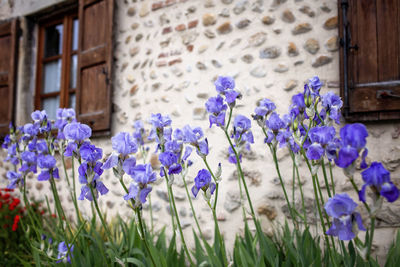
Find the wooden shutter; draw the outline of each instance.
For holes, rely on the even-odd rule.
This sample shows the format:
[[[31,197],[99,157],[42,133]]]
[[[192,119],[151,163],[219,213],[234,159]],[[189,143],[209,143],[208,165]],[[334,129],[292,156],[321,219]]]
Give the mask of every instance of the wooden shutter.
[[[16,18],[15,20],[6,22],[0,24],[0,135],[3,136],[8,133],[9,129],[8,128],[10,122],[13,122],[14,116],[14,98],[16,83],[15,76],[16,78],[17,52],[17,38],[18,24]]]
[[[400,0],[373,0],[361,1],[349,0],[347,1],[339,0],[339,14],[341,25],[340,34],[342,45],[344,34],[346,28],[343,22],[342,6],[344,1],[348,3],[347,19],[349,24],[347,32],[349,45],[347,51],[348,68],[347,72],[348,76],[348,108],[347,119],[360,121],[394,119],[400,119]],[[343,54],[345,47],[341,46],[341,81],[342,97],[345,96],[344,79],[344,73],[345,69],[343,65],[345,61]]]
[[[111,84],[112,64],[112,44],[113,12],[114,0],[79,0],[79,26],[78,71],[77,114],[78,120],[91,126],[94,132],[109,132],[111,123],[111,102],[112,88]]]

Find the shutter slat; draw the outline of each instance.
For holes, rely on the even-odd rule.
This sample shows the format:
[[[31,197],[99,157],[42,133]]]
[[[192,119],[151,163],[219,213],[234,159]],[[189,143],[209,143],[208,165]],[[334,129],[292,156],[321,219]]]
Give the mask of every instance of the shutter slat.
[[[80,24],[79,37],[78,62],[78,79],[77,102],[77,113],[79,121],[87,124],[92,127],[93,132],[109,132],[111,124],[111,101],[112,89],[111,84],[112,62],[112,36],[113,12],[114,0],[80,0],[79,7],[79,20]]]

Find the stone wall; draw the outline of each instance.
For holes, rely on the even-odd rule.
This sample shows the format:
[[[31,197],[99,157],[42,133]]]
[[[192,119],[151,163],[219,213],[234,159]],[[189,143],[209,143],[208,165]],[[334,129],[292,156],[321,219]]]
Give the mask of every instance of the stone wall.
[[[140,1],[116,0],[115,27],[115,53],[112,135],[122,131],[131,131],[132,122],[137,119],[146,120],[150,114],[158,112],[171,115],[174,128],[189,124],[203,127],[209,140],[212,168],[216,169],[218,161],[222,163],[223,173],[217,211],[222,230],[231,246],[235,236],[232,232],[240,232],[243,226],[237,179],[234,166],[228,163],[226,156],[228,144],[219,128],[210,128],[204,106],[206,99],[216,94],[212,81],[219,75],[235,76],[237,88],[243,95],[237,106],[235,113],[250,116],[258,100],[264,97],[269,98],[276,103],[280,113],[286,112],[292,95],[303,91],[303,85],[311,76],[318,75],[324,83],[323,93],[329,90],[339,93],[339,67],[337,1],[309,0],[186,0]],[[273,226],[283,222],[286,212],[283,196],[270,154],[264,144],[261,132],[254,123],[255,142],[250,153],[244,155],[243,164],[247,180],[250,185],[252,199],[266,231],[272,231]],[[368,141],[370,161],[382,160],[390,171],[395,182],[399,183],[400,147],[400,122],[368,123],[370,134]],[[108,172],[103,177],[111,193],[99,199],[109,215],[117,213],[129,219],[133,215],[127,207],[117,180]],[[378,253],[383,253],[393,236],[394,226],[400,225],[400,205],[386,206],[379,216],[377,243],[383,245]],[[151,193],[157,229],[169,223],[167,194],[164,182],[160,180]],[[185,232],[190,240],[193,223],[182,182],[176,179],[174,187]],[[211,239],[212,231],[212,216],[203,200],[200,196],[194,203],[205,231]],[[282,164],[282,172],[287,186],[291,187],[292,168],[288,152],[282,149],[278,154]],[[338,191],[352,192],[350,185],[340,170],[335,170]],[[302,165],[301,174],[308,198],[312,198],[312,187],[307,169]],[[30,184],[34,195],[42,196],[47,187],[32,180]],[[105,153],[112,152],[109,138],[98,138],[93,141],[104,148]],[[204,167],[200,159],[193,155],[195,163],[188,175],[190,181],[200,168]],[[315,210],[310,199],[309,212],[310,219],[315,218]],[[63,196],[64,204],[72,208],[66,192]],[[157,166],[157,158],[151,157],[152,165]],[[24,14],[15,10],[12,16]],[[63,181],[58,186],[63,188]],[[49,5],[55,1],[47,1]]]

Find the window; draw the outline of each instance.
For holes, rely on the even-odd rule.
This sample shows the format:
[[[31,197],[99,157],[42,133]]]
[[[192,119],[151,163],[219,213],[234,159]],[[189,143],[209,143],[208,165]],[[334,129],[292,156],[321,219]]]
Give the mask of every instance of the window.
[[[68,107],[75,108],[78,121],[90,125],[95,134],[109,134],[111,123],[111,108],[112,82],[111,84],[113,42],[112,37],[114,4],[114,0],[79,0],[74,8],[69,7],[68,11],[60,13],[58,8],[52,8],[58,14],[54,16],[52,12],[45,12],[45,16],[51,16],[45,19],[39,18],[39,27],[36,84],[35,97],[35,109],[45,109],[52,120],[56,117],[56,111],[58,107]]]
[[[400,119],[400,4],[399,0],[388,0],[384,1],[378,0],[359,1],[339,0],[339,8],[341,47],[341,92],[344,103],[345,118],[354,121],[371,121],[393,119]]]
[[[28,82],[34,80],[35,88],[33,98],[34,108],[46,110],[51,119],[55,119],[57,107],[68,107],[75,108],[77,117],[80,122],[90,125],[94,134],[99,135],[109,134],[111,126],[111,113],[113,42],[113,26],[114,0],[75,0],[51,6],[35,15],[30,15],[29,19],[33,25],[38,27],[38,36],[34,36],[33,39],[37,40],[36,73],[35,77],[27,77]],[[15,116],[13,111],[16,94],[16,64],[19,60],[17,53],[17,21],[0,22],[0,136],[8,131],[8,126]],[[32,39],[31,32],[24,30],[23,40]],[[31,55],[27,53],[22,53],[24,58],[20,61]],[[17,92],[27,91],[20,88]]]
[[[78,40],[79,22],[76,12],[62,16],[64,17],[57,16],[57,19],[48,21],[39,25],[39,37],[36,84],[35,109],[45,109],[48,115],[52,119],[56,119],[56,110],[60,107],[67,108],[65,107],[75,108],[77,82]]]

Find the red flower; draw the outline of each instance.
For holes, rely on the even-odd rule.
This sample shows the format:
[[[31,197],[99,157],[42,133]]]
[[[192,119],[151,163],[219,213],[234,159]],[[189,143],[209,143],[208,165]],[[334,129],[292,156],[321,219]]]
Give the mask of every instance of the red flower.
[[[18,223],[20,219],[20,216],[18,215],[17,214],[14,218],[14,222],[12,226],[12,231],[16,231],[18,227]]]
[[[9,209],[10,211],[14,210],[16,206],[20,203],[20,200],[18,198],[14,198],[12,203],[9,205]]]
[[[2,194],[2,199],[4,200],[8,200],[6,199],[10,198],[11,195],[8,193],[3,195]]]

